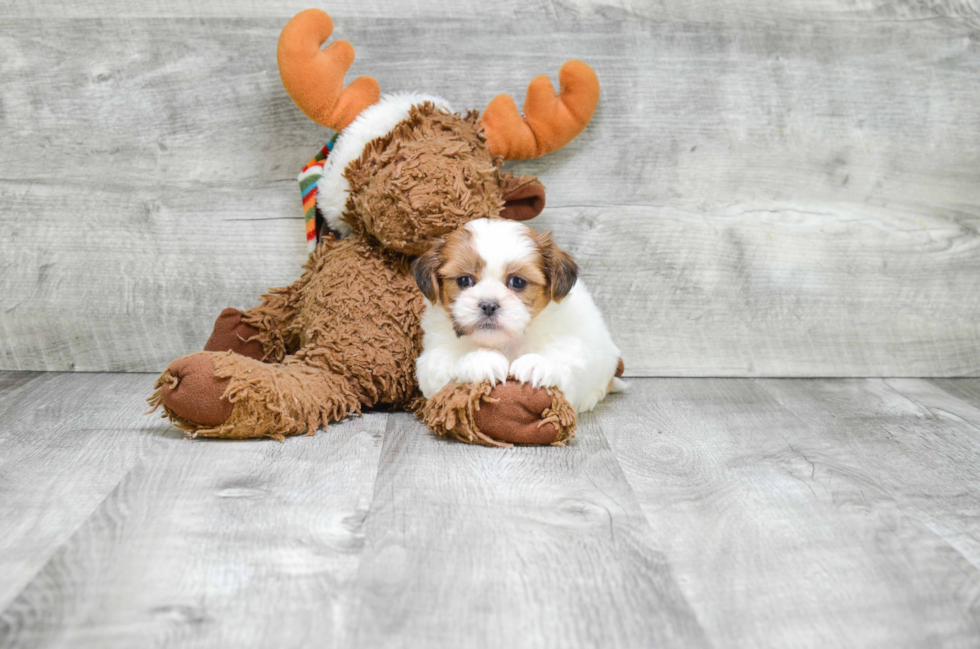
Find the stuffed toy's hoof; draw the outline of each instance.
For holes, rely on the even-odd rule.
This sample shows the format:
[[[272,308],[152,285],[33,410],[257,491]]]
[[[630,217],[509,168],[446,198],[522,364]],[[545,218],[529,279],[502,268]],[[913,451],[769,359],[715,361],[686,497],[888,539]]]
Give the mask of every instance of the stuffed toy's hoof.
[[[223,396],[230,382],[230,378],[218,378],[215,374],[215,367],[209,353],[195,353],[175,359],[156,381],[154,395],[147,401],[155,408],[160,405],[176,426],[188,432],[194,432],[197,428],[221,426],[231,415],[234,405]]]
[[[564,441],[572,434],[566,427],[562,427],[558,416],[554,412],[553,405],[560,409],[563,405],[554,403],[556,397],[544,388],[534,388],[529,385],[512,380],[507,383],[495,385],[489,399],[480,404],[480,408],[473,413],[473,421],[482,433],[498,441],[514,444],[551,444]],[[574,422],[574,412],[569,412],[572,422]]]
[[[448,435],[465,442],[493,446],[510,447],[514,444],[563,445],[574,436],[576,417],[574,410],[558,388],[534,388],[511,379],[505,384],[449,384],[425,403],[418,415],[437,435]]]
[[[233,308],[225,308],[216,320],[212,334],[204,347],[204,351],[218,352],[229,351],[257,360],[264,360],[265,355],[262,344],[257,338],[259,330],[247,324],[242,321],[242,312]]]

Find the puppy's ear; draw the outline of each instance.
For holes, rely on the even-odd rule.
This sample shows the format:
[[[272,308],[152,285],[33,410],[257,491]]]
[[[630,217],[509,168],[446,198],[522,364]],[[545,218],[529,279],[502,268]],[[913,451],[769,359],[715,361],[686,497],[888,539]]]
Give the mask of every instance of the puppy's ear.
[[[441,263],[439,255],[444,243],[440,238],[428,250],[414,261],[412,267],[414,277],[421,292],[430,302],[436,302],[438,297],[438,289],[439,283],[437,271]]]
[[[577,281],[578,273],[577,265],[570,255],[556,245],[551,232],[548,231],[538,236],[538,243],[544,260],[546,273],[551,289],[551,299],[559,303],[571,290]]]
[[[499,179],[500,191],[505,204],[500,213],[501,218],[520,221],[531,219],[539,215],[545,206],[545,189],[535,176],[524,176],[516,177],[508,172],[499,172]]]

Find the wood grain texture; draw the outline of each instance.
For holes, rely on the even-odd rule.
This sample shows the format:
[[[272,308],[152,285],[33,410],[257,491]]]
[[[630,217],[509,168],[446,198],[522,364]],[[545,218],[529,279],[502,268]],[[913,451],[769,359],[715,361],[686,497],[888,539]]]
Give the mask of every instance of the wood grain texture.
[[[632,379],[630,392],[611,397],[583,421],[575,442],[565,448],[486,449],[435,438],[407,414],[376,412],[288,442],[188,440],[160,419],[138,414],[150,375],[0,373],[0,647],[412,647],[852,647],[857,646],[974,647],[980,639],[980,405],[980,380],[938,381],[896,380]]]
[[[975,381],[968,379],[934,379],[929,381],[951,395],[976,407],[980,407],[980,382]]]
[[[911,379],[878,379],[864,382],[859,387],[844,383],[817,384],[824,389],[804,389],[793,383],[779,383],[779,396],[801,417],[822,423],[848,443],[863,451],[879,485],[888,491],[907,515],[920,520],[952,546],[957,554],[975,567],[980,566],[980,409],[924,381]],[[980,577],[970,582],[974,598],[971,603],[980,630]],[[854,420],[863,421],[863,425],[852,425]]]
[[[578,256],[633,375],[730,376],[835,375],[980,376],[980,111],[980,51],[977,47],[978,5],[973,0],[772,2],[608,3],[590,1],[513,3],[373,2],[333,7],[339,36],[353,41],[359,54],[353,72],[374,74],[385,91],[421,89],[446,96],[458,107],[482,107],[499,91],[521,96],[528,79],[574,56],[591,62],[602,81],[603,97],[592,126],[564,151],[513,168],[540,176],[548,187],[548,209],[536,222]],[[274,50],[279,28],[298,5],[278,3],[71,3],[36,21],[39,5],[17,0],[0,11],[0,130],[0,368],[157,371],[175,356],[201,348],[221,307],[249,307],[266,288],[297,276],[304,254],[295,174],[329,133],[308,122],[291,104],[276,76]]]
[[[112,490],[97,507],[77,512],[85,521],[49,556],[22,536],[15,556],[3,555],[4,564],[20,568],[25,556],[41,560],[42,566],[0,616],[0,647],[267,646],[292,647],[332,644],[341,632],[340,601],[346,582],[354,576],[363,541],[362,525],[370,501],[386,414],[378,413],[336,425],[326,432],[296,444],[190,441],[154,416],[152,431],[127,431],[133,449],[155,438],[155,452],[121,474],[102,474],[100,461],[75,455],[75,488],[89,480],[115,480]],[[86,501],[66,490],[17,511],[17,523],[63,516]],[[20,474],[10,476],[3,488],[1,503],[13,487],[30,488],[29,472],[46,465],[28,461]],[[103,374],[61,377],[76,386],[102,384]],[[111,381],[142,385],[150,377],[115,376]],[[67,441],[75,431],[70,421],[54,430]],[[11,445],[30,443],[28,431],[18,431]],[[98,430],[110,450],[113,440]]]
[[[97,510],[124,476],[144,458],[155,452],[163,441],[159,434],[161,427],[141,414],[143,394],[153,385],[149,376],[107,375],[20,374],[0,373],[0,576],[0,612],[5,608],[51,559],[93,512]],[[161,435],[171,438],[175,436],[171,430]]]
[[[691,2],[612,0],[504,0],[490,3],[447,0],[417,0],[411,3],[394,0],[360,0],[356,2],[331,2],[323,5],[332,15],[347,18],[367,17],[379,19],[392,18],[416,20],[454,19],[509,20],[552,20],[566,17],[629,18],[682,22],[706,22],[736,24],[801,20],[817,21],[919,22],[940,21],[980,24],[980,5],[974,0],[903,0],[895,2],[875,0],[698,0]],[[307,0],[211,0],[194,2],[190,0],[149,1],[101,0],[84,3],[59,0],[43,5],[19,0],[5,4],[0,17],[49,19],[53,16],[64,18],[147,17],[169,18],[184,17],[273,17],[285,19],[315,4]]]
[[[628,404],[606,404],[600,416],[612,447],[672,568],[713,645],[742,647],[973,646],[980,635],[980,564],[967,538],[973,536],[980,493],[976,476],[980,438],[975,433],[980,411],[970,412],[973,423],[915,404],[889,384],[871,380],[844,381],[662,380],[634,381]],[[899,387],[927,391],[930,399],[949,408],[953,399],[921,381],[906,381]]]
[[[365,547],[353,597],[358,609],[348,647],[594,647],[709,646],[660,551],[648,543],[650,533],[637,503],[594,418],[586,415],[572,447],[521,448],[515,454],[436,438],[409,415],[391,415],[365,534]]]

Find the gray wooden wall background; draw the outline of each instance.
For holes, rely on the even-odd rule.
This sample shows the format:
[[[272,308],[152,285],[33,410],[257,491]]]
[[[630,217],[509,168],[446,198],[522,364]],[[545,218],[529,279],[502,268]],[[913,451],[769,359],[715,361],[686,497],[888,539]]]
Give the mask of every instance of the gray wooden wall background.
[[[335,18],[336,36],[351,40],[359,55],[352,73],[376,75],[385,91],[421,89],[448,97],[456,107],[483,107],[497,92],[510,92],[520,104],[526,84],[536,73],[555,74],[564,58],[581,58],[594,65],[603,86],[600,107],[586,134],[557,154],[512,168],[541,176],[548,189],[548,208],[536,225],[555,229],[558,240],[574,253],[622,348],[630,375],[860,376],[865,375],[980,376],[980,3],[976,0],[480,0],[360,0],[320,4],[312,0],[91,0],[5,0],[0,15],[0,369],[159,371],[171,358],[201,348],[221,307],[249,307],[266,287],[291,282],[306,254],[295,174],[330,134],[307,120],[289,101],[278,80],[274,55],[278,32],[292,13],[320,5]]]

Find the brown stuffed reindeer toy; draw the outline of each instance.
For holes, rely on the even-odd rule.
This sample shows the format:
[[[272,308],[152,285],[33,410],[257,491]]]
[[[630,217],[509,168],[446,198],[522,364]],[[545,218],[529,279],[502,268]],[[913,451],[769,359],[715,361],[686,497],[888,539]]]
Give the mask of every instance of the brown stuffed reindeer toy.
[[[349,43],[340,40],[321,50],[334,25],[326,12],[309,9],[295,16],[281,31],[277,58],[284,86],[297,105],[315,122],[338,131],[316,184],[316,213],[322,224],[320,241],[296,283],[261,296],[261,304],[244,312],[227,308],[219,317],[204,351],[173,360],[157,381],[150,405],[163,407],[164,416],[192,435],[231,438],[272,437],[313,433],[320,427],[377,404],[415,411],[433,431],[469,442],[506,446],[511,443],[562,444],[575,430],[575,414],[560,391],[519,384],[452,384],[426,402],[417,391],[414,368],[421,344],[420,316],[425,304],[411,273],[411,261],[437,239],[475,218],[499,217],[523,220],[536,216],[544,208],[544,189],[534,176],[517,177],[500,169],[502,161],[537,157],[559,149],[574,138],[590,120],[598,102],[599,82],[590,67],[579,61],[565,62],[559,73],[561,89],[557,96],[545,75],[530,82],[522,117],[510,96],[498,95],[483,112],[453,113],[444,99],[420,94],[380,95],[376,80],[362,76],[345,88],[342,81],[355,56]]]

